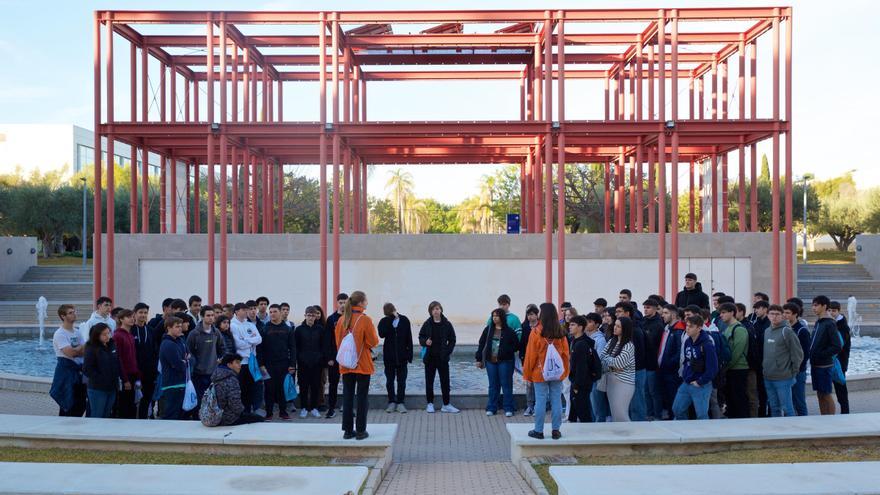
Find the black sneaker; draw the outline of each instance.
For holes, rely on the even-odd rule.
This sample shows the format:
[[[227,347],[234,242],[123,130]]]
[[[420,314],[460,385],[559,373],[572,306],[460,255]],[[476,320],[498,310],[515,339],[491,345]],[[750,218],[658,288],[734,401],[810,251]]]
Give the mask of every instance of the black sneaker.
[[[552,439],[557,440],[561,438],[562,436],[561,432],[558,430],[553,430],[552,433]]]
[[[325,419],[331,419],[335,417],[336,417],[337,414],[335,409],[329,409],[325,417],[327,418]]]
[[[346,431],[345,433],[344,431],[343,439],[351,439],[356,437],[355,433],[351,431]]]
[[[368,432],[364,431],[365,432],[360,432],[355,435],[356,440],[362,440],[366,439],[369,435]]]
[[[540,432],[537,432],[533,430],[528,431],[528,436],[537,439],[544,439],[544,434]]]

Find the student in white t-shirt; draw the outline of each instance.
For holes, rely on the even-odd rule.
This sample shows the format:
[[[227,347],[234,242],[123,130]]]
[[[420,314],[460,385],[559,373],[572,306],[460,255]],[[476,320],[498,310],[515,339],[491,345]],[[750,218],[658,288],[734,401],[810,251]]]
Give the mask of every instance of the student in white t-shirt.
[[[50,394],[60,405],[59,416],[82,417],[86,410],[86,385],[82,383],[81,370],[85,340],[75,326],[76,316],[76,307],[70,304],[62,304],[57,311],[62,323],[53,336],[53,347],[58,361]]]

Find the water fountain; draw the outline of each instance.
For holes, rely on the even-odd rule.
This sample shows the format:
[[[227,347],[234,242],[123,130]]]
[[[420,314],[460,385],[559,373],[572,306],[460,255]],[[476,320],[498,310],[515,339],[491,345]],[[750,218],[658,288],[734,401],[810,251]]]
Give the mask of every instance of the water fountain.
[[[47,315],[48,301],[44,296],[40,296],[36,304],[37,319],[39,326],[39,347],[42,348],[44,344],[44,338],[45,322]]]

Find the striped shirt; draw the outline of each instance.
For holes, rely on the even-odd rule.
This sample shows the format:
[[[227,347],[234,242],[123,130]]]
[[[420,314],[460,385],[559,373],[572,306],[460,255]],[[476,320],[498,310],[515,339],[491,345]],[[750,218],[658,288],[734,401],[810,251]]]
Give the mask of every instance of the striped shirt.
[[[614,374],[623,382],[629,384],[634,384],[635,380],[635,349],[633,343],[629,342],[624,345],[620,353],[616,357],[611,354],[617,346],[616,341],[613,346],[610,341],[604,349],[601,355],[602,364],[606,371]],[[608,368],[616,368],[612,371],[607,371]]]

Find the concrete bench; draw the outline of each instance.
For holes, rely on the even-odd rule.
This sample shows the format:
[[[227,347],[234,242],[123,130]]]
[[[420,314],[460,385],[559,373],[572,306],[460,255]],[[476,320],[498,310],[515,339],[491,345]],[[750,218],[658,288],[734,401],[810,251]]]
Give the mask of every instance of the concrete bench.
[[[845,462],[835,463],[703,465],[580,466],[551,466],[549,470],[558,486],[560,495],[585,495],[594,494],[639,495],[646,493],[654,495],[701,495],[707,493],[722,495],[854,495],[880,494],[880,462]]]
[[[298,467],[155,465],[12,463],[0,463],[0,494],[63,494],[106,495],[125,493],[131,495],[190,495],[194,494],[239,495],[248,493],[273,494],[316,494],[339,495],[358,492],[368,473],[367,467]]]
[[[527,433],[534,425],[508,423],[507,428],[511,438],[511,456],[516,466],[522,458],[561,455],[620,455],[650,453],[697,453],[769,446],[780,447],[795,445],[801,446],[826,445],[828,439],[837,439],[835,443],[854,444],[879,441],[880,437],[880,413],[825,416],[811,416],[784,418],[758,418],[723,420],[634,422],[630,423],[565,423],[562,428],[563,437],[557,441],[549,438],[550,425],[545,425],[546,440],[538,440],[528,437]]]
[[[268,423],[208,428],[195,421],[138,420],[52,417],[48,416],[0,415],[0,445],[48,448],[58,447],[103,450],[128,450],[244,454],[279,454],[338,457],[366,457],[383,459],[390,466],[392,446],[397,430],[397,424],[370,424],[370,437],[361,441],[343,439],[339,424],[290,423]]]

